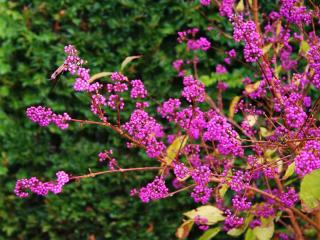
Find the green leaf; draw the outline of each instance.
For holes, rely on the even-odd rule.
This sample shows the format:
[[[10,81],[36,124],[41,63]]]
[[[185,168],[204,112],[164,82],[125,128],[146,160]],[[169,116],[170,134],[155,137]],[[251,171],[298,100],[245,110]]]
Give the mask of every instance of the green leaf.
[[[312,172],[304,176],[304,177],[301,182],[300,191],[299,196],[303,204],[307,211],[311,211],[316,208],[319,207],[320,195],[320,186],[319,182],[320,176],[320,170],[316,170]]]
[[[121,66],[120,71],[123,71],[126,66],[131,62],[134,60],[143,57],[140,55],[136,56],[134,56],[126,57],[124,61],[122,62]]]
[[[191,230],[193,226],[194,222],[193,220],[190,220],[186,221],[180,225],[180,226],[176,231],[176,237],[179,239],[185,239],[189,234],[189,233]]]
[[[294,174],[295,164],[295,162],[294,162],[290,164],[287,168],[285,173],[283,177],[283,179],[287,179],[288,178]]]
[[[207,225],[212,225],[220,221],[222,221],[226,218],[222,215],[224,213],[219,209],[213,206],[209,205],[205,205],[190,211],[189,211],[183,214],[190,219],[194,219],[197,216],[208,219],[208,221]]]
[[[213,78],[209,77],[211,76],[205,75],[200,77],[200,81],[205,84],[206,87],[210,86],[216,82],[217,80]]]
[[[214,228],[208,229],[208,230],[204,232],[204,234],[198,239],[201,240],[209,240],[216,236],[220,231],[220,227],[216,227]]]
[[[252,229],[249,228],[246,232],[245,236],[245,240],[256,240],[256,238]]]

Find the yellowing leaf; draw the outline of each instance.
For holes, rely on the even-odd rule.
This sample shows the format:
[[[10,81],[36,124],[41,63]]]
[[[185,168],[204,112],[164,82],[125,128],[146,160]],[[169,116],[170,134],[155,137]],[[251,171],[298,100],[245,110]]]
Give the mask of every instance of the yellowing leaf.
[[[229,187],[227,184],[222,184],[221,188],[219,190],[219,195],[222,199],[223,198]]]
[[[268,53],[272,46],[272,43],[270,43],[266,44],[262,49],[263,53],[264,54]]]
[[[299,53],[303,52],[307,52],[308,51],[310,47],[307,41],[303,40],[304,41],[301,41],[299,52]]]
[[[216,227],[214,228],[208,229],[208,230],[204,232],[204,234],[198,239],[201,240],[209,240],[216,236],[220,231],[220,227]]]
[[[311,211],[316,208],[319,207],[320,197],[320,186],[319,182],[320,176],[320,170],[315,170],[308,174],[304,176],[304,177],[301,182],[300,191],[299,196],[305,207],[307,211]]]
[[[283,177],[283,179],[287,179],[288,178],[294,174],[295,164],[295,162],[294,162],[290,164],[287,168],[285,173]]]
[[[140,55],[137,56],[134,56],[126,57],[124,61],[122,62],[121,66],[120,71],[123,71],[124,69],[128,64],[129,63],[136,59],[143,57]]]
[[[274,222],[272,221],[267,224],[263,224],[263,226],[257,227],[254,228],[253,231],[254,236],[259,240],[268,240],[272,239],[272,237],[274,233]]]
[[[167,149],[166,154],[166,156],[164,160],[166,164],[167,165],[171,165],[172,162],[176,157],[179,151],[180,150],[185,146],[188,140],[188,136],[183,135],[178,137],[177,137]]]
[[[252,84],[249,84],[245,86],[245,90],[247,93],[251,93],[255,92],[258,88],[260,84],[260,81],[256,82]]]
[[[111,75],[113,73],[111,72],[102,72],[98,73],[94,75],[89,79],[89,83],[91,83],[98,79],[103,77],[107,77]]]
[[[263,127],[260,127],[260,133],[262,137],[268,137],[273,135],[275,133],[273,131],[269,131],[269,130]]]
[[[186,238],[189,234],[189,233],[191,230],[194,223],[194,221],[193,220],[189,220],[187,221],[186,221],[181,225],[180,226],[176,231],[176,237],[179,239],[186,239]]]
[[[198,215],[203,218],[209,219],[207,225],[212,225],[220,221],[222,221],[226,218],[223,216],[223,212],[219,209],[211,205],[205,205],[203,206],[202,206],[193,210],[192,210],[185,213],[183,214],[190,219],[193,219]]]
[[[253,127],[256,123],[257,121],[258,116],[256,115],[247,115],[245,118],[246,121],[248,122],[249,126]]]
[[[234,116],[235,110],[237,105],[240,100],[240,97],[238,96],[234,96],[232,100],[229,107],[229,117],[232,119]]]
[[[240,0],[236,7],[236,11],[240,12],[244,11],[244,1],[242,0]]]

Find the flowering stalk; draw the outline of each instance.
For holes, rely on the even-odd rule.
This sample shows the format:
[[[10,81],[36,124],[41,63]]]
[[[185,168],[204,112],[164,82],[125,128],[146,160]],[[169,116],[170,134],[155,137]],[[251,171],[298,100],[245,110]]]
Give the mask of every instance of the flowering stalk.
[[[320,173],[320,131],[317,121],[319,110],[319,99],[313,100],[309,92],[320,88],[320,40],[315,31],[314,22],[319,20],[319,8],[309,9],[299,0],[280,0],[279,9],[268,13],[258,13],[258,0],[240,2],[238,6],[234,0],[223,0],[219,1],[201,0],[198,8],[202,15],[216,3],[222,17],[229,21],[233,29],[232,33],[222,31],[220,26],[208,27],[206,32],[197,28],[193,28],[178,32],[178,42],[185,51],[187,57],[178,59],[172,63],[181,81],[182,90],[179,98],[170,98],[157,105],[157,114],[152,114],[148,101],[153,100],[140,79],[131,79],[119,72],[97,74],[91,77],[89,69],[85,68],[86,61],[80,58],[77,50],[71,45],[64,47],[67,57],[53,78],[66,71],[75,76],[74,91],[88,94],[90,109],[93,115],[93,120],[81,120],[70,117],[67,113],[59,114],[44,106],[32,106],[26,110],[27,118],[43,127],[53,124],[62,129],[67,129],[72,122],[109,128],[127,141],[126,146],[129,152],[132,147],[140,148],[150,158],[155,160],[155,166],[132,168],[121,168],[121,161],[117,161],[112,155],[112,150],[104,150],[99,153],[99,162],[107,161],[110,169],[77,176],[58,171],[56,181],[42,182],[35,178],[18,180],[14,191],[18,197],[27,197],[29,191],[42,196],[51,193],[59,194],[67,182],[104,174],[139,171],[156,171],[154,179],[139,189],[132,189],[130,195],[139,197],[143,203],[170,197],[180,192],[190,190],[190,195],[196,203],[206,208],[208,203],[213,204],[217,218],[212,221],[199,211],[188,219],[202,230],[207,230],[211,222],[217,223],[219,229],[229,234],[243,230],[249,235],[279,223],[287,227],[285,234],[277,224],[271,235],[283,239],[306,239],[304,229],[312,227],[320,232],[318,203],[310,203],[305,197],[303,183]],[[210,53],[215,44],[205,34],[216,28],[221,35],[231,37],[244,46],[226,51],[223,62],[215,66],[214,76],[218,76],[217,91],[217,98],[213,98],[206,90],[206,85],[201,80],[199,64],[204,53]],[[244,88],[242,95],[234,98],[229,106],[229,115],[223,109],[228,103],[224,98],[224,94],[228,89],[228,83],[221,81],[222,76],[232,76],[232,61],[240,62],[252,72],[251,76],[244,76],[243,82]],[[121,118],[121,112],[126,110],[129,100],[135,103],[135,107],[128,119]],[[295,191],[300,181],[300,195]],[[108,78],[107,82],[99,80],[103,77]],[[169,179],[173,179],[172,184],[167,183]],[[320,196],[311,196],[318,200]],[[162,117],[162,124],[157,120]],[[224,201],[227,197],[231,201]]]

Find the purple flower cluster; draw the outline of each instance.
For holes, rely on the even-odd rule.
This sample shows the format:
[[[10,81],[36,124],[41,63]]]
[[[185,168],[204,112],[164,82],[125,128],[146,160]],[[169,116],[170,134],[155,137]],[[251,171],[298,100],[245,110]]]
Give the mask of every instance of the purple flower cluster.
[[[236,216],[237,215],[232,214],[232,213],[228,208],[225,212],[226,216],[224,224],[224,230],[227,231],[233,228],[237,228],[241,226],[244,222],[244,218]]]
[[[162,177],[158,177],[158,175],[154,180],[153,182],[147,184],[147,186],[140,189],[139,194],[139,198],[140,198],[142,202],[147,203],[152,200],[157,200],[163,198],[164,198],[168,195],[169,191],[165,184],[165,182]]]
[[[255,62],[261,57],[263,53],[261,47],[261,41],[259,33],[257,31],[255,23],[251,20],[245,22],[241,16],[236,16],[238,17],[234,17],[233,22],[234,31],[233,34],[235,41],[240,42],[238,41],[243,41],[245,42],[244,53],[244,57],[247,62]]]
[[[14,191],[17,196],[21,198],[25,198],[29,196],[29,193],[25,191],[28,189],[33,193],[43,196],[47,195],[50,192],[57,194],[61,192],[62,191],[62,187],[68,182],[69,182],[69,178],[68,174],[63,171],[60,171],[56,173],[57,178],[57,182],[42,182],[35,177],[33,177],[29,179],[21,179],[17,181],[15,187]]]
[[[311,79],[312,84],[317,88],[320,89],[320,43],[319,43],[312,45],[307,53],[309,60],[310,67],[312,68],[314,72]]]
[[[174,168],[173,168],[175,176],[179,179],[183,179],[189,175],[190,174],[190,170],[182,163],[174,163]]]
[[[315,170],[320,168],[320,142],[316,140],[310,140],[312,141],[307,141],[305,145],[298,155],[294,158],[295,164],[295,171],[298,175],[303,176]]]
[[[200,4],[204,6],[209,6],[211,2],[211,0],[200,0]]]
[[[182,92],[182,96],[186,98],[188,102],[204,102],[205,98],[205,85],[201,82],[195,79],[194,79],[192,75],[190,75],[185,77],[184,76],[183,83],[184,87]]]
[[[135,99],[136,98],[145,98],[147,95],[147,89],[146,91],[144,85],[141,80],[133,80],[131,81],[131,85],[132,87],[131,92],[130,94],[131,98]]]
[[[300,24],[305,24],[307,25],[311,23],[311,20],[312,16],[311,12],[308,12],[306,7],[304,6],[297,6],[296,3],[300,1],[298,0],[281,0],[280,3],[281,3],[280,12],[279,10],[280,15],[284,17],[289,23]]]
[[[42,127],[47,126],[51,123],[55,124],[58,128],[63,129],[61,130],[68,128],[69,124],[68,123],[71,119],[71,118],[67,113],[59,114],[55,114],[50,108],[46,108],[41,106],[32,106],[27,109],[26,112],[27,117],[32,121],[39,124]]]
[[[235,0],[222,0],[220,5],[219,7],[219,11],[221,16],[225,16],[229,18],[233,15],[233,6],[235,2]]]
[[[141,109],[136,109],[131,115],[129,121],[121,127],[126,131],[139,142],[145,146],[146,146],[146,151],[149,157],[156,157],[160,155],[164,150],[165,146],[162,142],[155,139],[163,136],[163,132],[162,127],[154,118],[150,117],[148,113]]]
[[[208,230],[209,226],[207,225],[208,223],[208,219],[204,217],[202,217],[199,215],[197,215],[194,219],[195,224],[199,227],[199,229],[204,231]]]
[[[187,41],[187,45],[188,49],[193,50],[200,50],[198,49],[205,51],[209,50],[211,48],[211,44],[209,40],[208,42],[208,39],[204,37],[200,37],[199,39],[190,39]]]
[[[196,183],[196,187],[193,190],[191,194],[195,202],[200,202],[203,204],[207,203],[210,197],[212,190],[211,188],[207,187],[207,185],[210,180],[211,171],[209,167],[204,165],[200,166],[196,168],[191,172],[191,176],[195,183]]]
[[[164,102],[163,102],[162,106],[158,107],[157,109],[158,113],[160,113],[162,117],[168,119],[169,121],[173,121],[175,118],[175,111],[180,108],[181,103],[179,99],[175,99],[171,98],[170,99]]]
[[[193,28],[185,31],[179,32],[178,33],[178,41],[179,43],[186,42],[187,44],[187,48],[190,50],[200,50],[198,49],[205,51],[209,50],[211,48],[211,44],[209,40],[208,42],[208,39],[204,37],[200,37],[199,39],[195,39],[195,35],[199,32],[199,29],[195,28]]]
[[[236,170],[238,171],[235,171],[232,177],[230,182],[229,183],[231,189],[236,192],[240,192],[246,188],[249,185],[250,181],[250,173],[246,171]]]
[[[246,197],[239,195],[241,194],[236,194],[232,199],[232,204],[235,209],[239,211],[243,211],[247,210],[251,207],[252,203],[248,201]]]
[[[93,96],[92,94],[91,101],[91,112],[97,115],[98,115],[103,112],[101,107],[104,106],[108,105],[107,104],[105,97],[100,94],[94,94]]]
[[[221,64],[217,64],[216,69],[216,73],[219,74],[223,74],[227,73],[227,69],[222,65]]]
[[[204,134],[204,140],[209,141],[216,141],[219,152],[220,153],[224,155],[228,155],[231,154],[237,156],[242,156],[243,154],[243,150],[241,146],[239,141],[237,140],[238,136],[238,134],[233,130],[231,125],[229,124],[225,118],[221,116],[216,113],[212,114],[211,119],[206,126],[207,128],[206,132]]]

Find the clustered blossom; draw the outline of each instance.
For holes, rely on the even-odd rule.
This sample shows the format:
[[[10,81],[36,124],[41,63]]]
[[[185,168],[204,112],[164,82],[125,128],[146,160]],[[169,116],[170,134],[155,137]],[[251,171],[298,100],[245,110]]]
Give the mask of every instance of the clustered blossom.
[[[209,227],[207,224],[208,224],[208,219],[200,216],[198,214],[194,219],[195,224],[199,227],[200,230],[206,231]]]
[[[236,192],[240,192],[246,188],[249,184],[250,180],[250,176],[249,172],[244,172],[240,170],[236,170],[238,171],[235,171],[229,184],[231,189]]]
[[[308,55],[310,67],[312,68],[314,72],[311,79],[312,84],[317,88],[320,89],[320,43],[318,43],[311,46],[307,54]],[[316,40],[319,41],[320,41],[320,40]]]
[[[232,204],[235,209],[239,211],[243,211],[248,210],[251,206],[252,205],[251,202],[247,201],[247,198],[238,194],[236,195],[232,198]]]
[[[144,85],[141,80],[132,80],[131,83],[132,88],[131,91],[130,96],[131,94],[131,98],[135,99],[136,98],[145,98],[147,95],[147,89],[146,91]]]
[[[211,48],[211,44],[209,40],[208,42],[208,39],[204,37],[200,37],[200,38],[195,40],[193,39],[189,39],[187,42],[187,47],[191,50],[196,50],[200,49],[204,51],[206,51],[210,49]]]
[[[175,176],[179,179],[183,179],[189,175],[190,173],[189,169],[182,163],[175,163],[174,166],[174,170],[173,168]]]
[[[178,41],[179,43],[186,42],[188,50],[201,50],[206,51],[210,49],[211,48],[211,44],[209,40],[207,38],[203,37],[201,37],[197,39],[195,39],[195,35],[199,32],[199,29],[195,28],[193,28],[185,31],[179,32],[178,33]],[[188,38],[191,37],[193,38]]]
[[[207,186],[207,185],[210,180],[211,171],[209,167],[204,165],[203,165],[196,168],[192,171],[191,176],[195,183],[196,183],[196,187],[193,190],[191,194],[195,202],[200,202],[203,204],[207,203],[209,199],[212,192],[212,189]]]
[[[51,123],[55,124],[57,127],[63,130],[69,127],[68,121],[72,119],[71,118],[67,113],[59,114],[55,114],[50,108],[46,108],[42,106],[32,106],[27,109],[26,114],[29,119],[34,122],[39,124],[42,127],[47,126]]]
[[[240,42],[238,41],[243,41],[245,42],[244,53],[244,57],[247,62],[255,62],[261,57],[263,53],[261,47],[261,40],[258,32],[257,31],[255,23],[251,20],[245,22],[241,16],[236,16],[238,17],[234,17],[233,22],[234,31],[233,34],[235,41]]]
[[[131,115],[129,121],[121,127],[126,131],[133,137],[142,144],[146,146],[146,151],[149,157],[156,157],[160,155],[164,150],[165,146],[162,142],[155,139],[163,136],[163,132],[162,127],[154,118],[150,117],[148,113],[141,109],[136,109]]]
[[[211,0],[200,0],[200,4],[204,6],[209,6],[211,2]]]
[[[204,128],[205,128],[207,123],[206,124],[205,114],[201,111],[199,107],[194,108],[191,106],[187,107],[189,108],[185,108],[177,113],[176,115],[175,122],[179,124],[179,126],[185,130],[188,134],[190,136],[195,139],[198,139],[200,136],[200,134]]]
[[[166,101],[161,105],[163,106],[158,107],[157,111],[160,113],[163,118],[167,118],[170,122],[171,121],[174,119],[175,115],[175,111],[180,108],[181,103],[179,99],[174,99],[170,98],[170,99]]]
[[[114,109],[114,110],[118,108],[122,110],[123,108],[124,110],[124,100],[123,98],[118,96],[119,95],[111,94],[108,99],[107,105],[112,109]]]
[[[14,191],[17,196],[21,198],[25,198],[29,196],[29,193],[25,190],[30,190],[31,192],[41,196],[44,196],[51,192],[55,194],[61,193],[62,189],[62,188],[65,184],[69,182],[69,178],[68,174],[63,171],[60,171],[56,173],[57,178],[57,182],[42,182],[35,177],[33,177],[29,179],[21,179],[17,181],[15,187]]]
[[[205,98],[205,85],[201,82],[195,79],[194,79],[192,75],[184,77],[183,82],[184,87],[182,92],[182,96],[186,98],[189,102],[195,101],[196,102],[204,102]]]
[[[105,97],[100,94],[94,94],[93,96],[92,94],[91,101],[91,109],[92,113],[97,114],[95,115],[99,115],[102,111],[102,106],[106,106],[107,104]]]
[[[281,0],[280,3],[281,3],[280,12],[279,10],[280,15],[284,17],[289,23],[302,24],[302,23],[307,25],[311,23],[311,19],[312,15],[311,12],[308,12],[305,6],[297,6],[296,3],[300,1],[298,0]]]
[[[218,74],[222,74],[227,73],[227,70],[223,65],[219,64],[216,66],[216,73]]]
[[[235,2],[235,0],[222,0],[220,5],[219,7],[219,11],[221,16],[225,16],[229,18],[232,16],[233,12],[233,6]]]
[[[169,191],[165,184],[165,183],[162,177],[156,177],[153,182],[147,184],[147,186],[140,189],[139,192],[139,198],[140,198],[142,202],[147,203],[152,200],[157,200],[163,198],[164,198],[168,195]]]
[[[236,139],[238,135],[232,128],[232,126],[227,122],[225,118],[221,116],[216,113],[212,114],[211,119],[208,123],[207,126],[207,130],[204,134],[204,139],[207,141],[214,141],[218,142],[217,147],[220,153],[224,155],[232,154],[236,156],[242,156],[243,154],[243,150],[241,147],[240,142]]]
[[[232,214],[232,213],[228,208],[225,212],[226,216],[224,224],[224,230],[228,231],[229,230],[233,228],[237,228],[241,226],[244,222],[244,218],[236,216],[237,215]]]
[[[295,171],[298,175],[303,176],[313,171],[313,170],[320,169],[320,154],[319,156],[320,150],[320,142],[316,140],[310,140],[312,141],[307,141],[305,145],[298,155],[294,158],[295,164]]]

